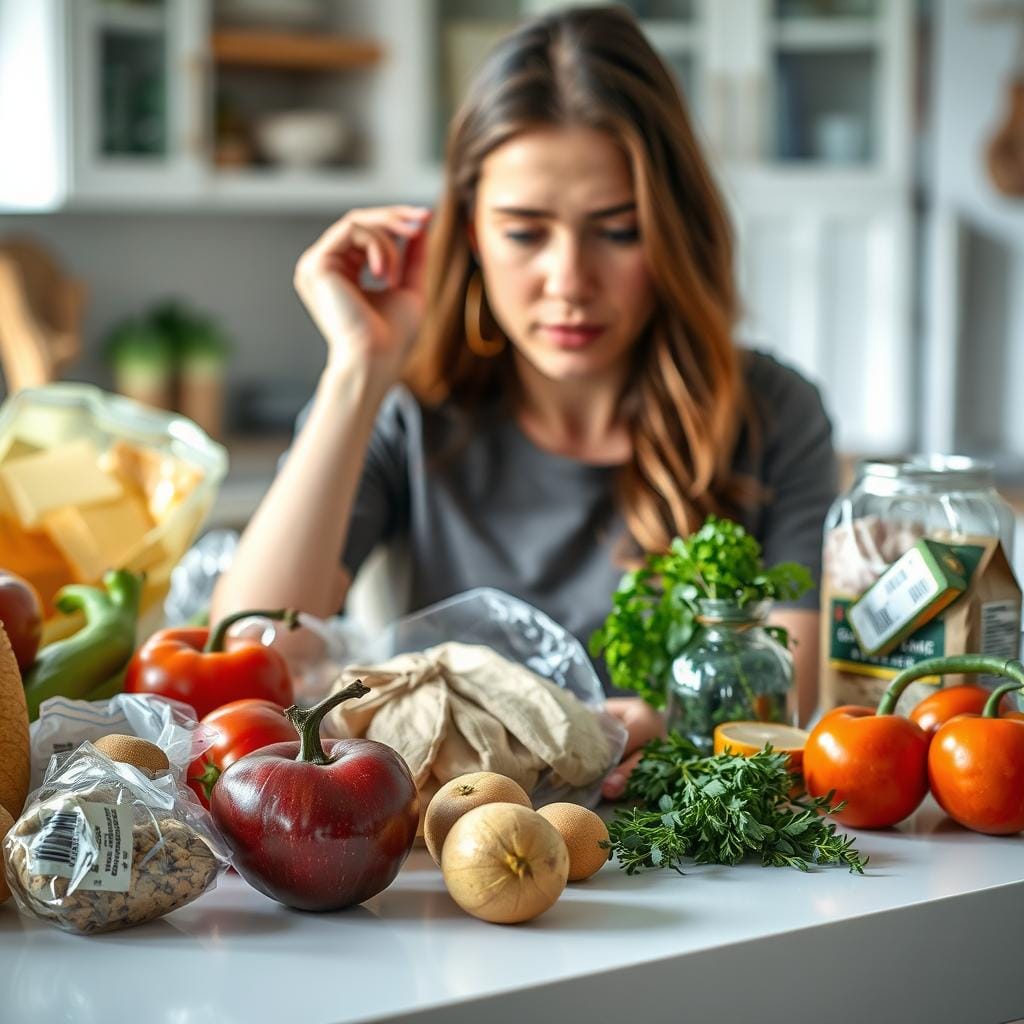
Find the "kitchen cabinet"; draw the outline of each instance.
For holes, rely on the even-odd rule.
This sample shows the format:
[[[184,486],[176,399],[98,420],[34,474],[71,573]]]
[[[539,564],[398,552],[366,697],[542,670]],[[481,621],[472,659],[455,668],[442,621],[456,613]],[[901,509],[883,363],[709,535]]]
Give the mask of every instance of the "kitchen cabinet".
[[[99,210],[257,209],[261,212],[336,209],[357,203],[393,199],[410,179],[403,172],[422,165],[420,134],[394,113],[403,96],[419,94],[417,78],[422,61],[414,48],[420,19],[399,0],[381,0],[372,4],[327,3],[314,31],[277,30],[217,20],[220,13],[246,12],[239,0],[122,0],[0,0],[0,136],[15,140],[0,171],[0,213]],[[265,163],[252,169],[220,166],[216,142],[225,100],[240,78],[243,92],[272,111],[290,104],[336,111],[359,140],[359,155],[349,164],[299,172]],[[386,36],[387,60],[377,75],[378,39]]]
[[[427,851],[415,849],[393,885],[361,907],[319,915],[288,910],[251,889],[236,875],[224,875],[214,890],[165,918],[134,929],[93,938],[70,935],[18,916],[12,907],[0,908],[0,974],[6,1019],[44,1024],[60,1021],[195,1021],[240,1024],[299,1019],[307,1022],[390,1021],[444,1022],[605,1021],[796,1024],[925,1021],[936,1024],[1017,1020],[1024,1015],[1019,966],[1022,925],[1021,836],[994,838],[967,832],[949,822],[930,801],[896,829],[856,833],[857,848],[871,857],[864,877],[831,867],[803,873],[788,868],[688,866],[684,877],[668,870],[629,877],[610,863],[585,883],[570,885],[550,912],[523,926],[494,926],[469,917],[454,906]]]
[[[13,0],[0,0],[0,129],[8,145],[0,174],[0,209],[52,210],[73,203],[120,206],[150,200],[153,195],[172,195],[187,199],[196,195],[203,167],[204,82],[203,57],[206,33],[203,5],[160,0],[138,3],[55,0],[26,4]]]
[[[205,210],[263,216],[309,212],[331,219],[350,207],[398,201],[432,203],[438,193],[444,124],[488,44],[522,17],[556,6],[551,0],[324,1],[332,33],[377,45],[381,58],[366,67],[309,74],[298,87],[296,76],[226,64],[217,14],[240,0],[35,0],[0,0],[0,137],[19,140],[0,167],[0,210]],[[733,213],[744,314],[739,333],[746,343],[778,354],[822,386],[842,450],[889,454],[908,449],[916,436],[910,301],[914,285],[910,168],[913,1],[903,0],[630,0],[644,28],[679,78]],[[261,163],[227,166],[218,143],[223,97],[233,95],[243,118],[248,104],[296,101],[338,111],[351,121],[358,142],[346,165],[300,171]],[[152,85],[151,108],[125,118],[118,85],[125,77]]]

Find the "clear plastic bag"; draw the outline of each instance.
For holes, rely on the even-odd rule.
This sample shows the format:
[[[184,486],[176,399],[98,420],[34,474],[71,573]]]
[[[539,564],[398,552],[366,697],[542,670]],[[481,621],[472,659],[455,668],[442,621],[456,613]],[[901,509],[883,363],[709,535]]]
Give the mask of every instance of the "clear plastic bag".
[[[494,588],[475,588],[397,620],[374,636],[359,633],[347,619],[314,620],[304,615],[299,620],[322,639],[324,655],[315,676],[326,683],[322,692],[304,692],[303,699],[314,701],[325,695],[331,683],[347,665],[379,663],[401,653],[424,650],[448,641],[487,646],[506,659],[519,663],[572,693],[596,714],[609,745],[608,771],[621,759],[627,736],[624,725],[604,709],[605,699],[602,684],[583,646],[574,635],[529,603]],[[593,807],[599,802],[602,778],[584,787],[570,787],[549,771],[543,774],[531,795],[536,806],[558,801],[570,801]],[[307,678],[312,678],[312,669],[306,665]],[[272,634],[262,640],[272,644]]]
[[[93,934],[137,925],[158,918],[192,901],[214,886],[231,857],[212,818],[187,787],[180,786],[173,770],[151,774],[126,763],[114,761],[86,742],[70,754],[53,756],[41,787],[30,795],[25,810],[4,839],[3,848],[8,885],[21,912],[77,934]]]
[[[190,763],[208,749],[216,739],[216,731],[199,723],[191,706],[165,697],[145,694],[119,694],[105,701],[72,700],[64,697],[49,698],[41,706],[39,719],[30,725],[31,763],[31,787],[39,787],[52,757],[77,749],[81,744],[113,733],[132,735],[156,744],[167,756],[176,780],[181,782]]]

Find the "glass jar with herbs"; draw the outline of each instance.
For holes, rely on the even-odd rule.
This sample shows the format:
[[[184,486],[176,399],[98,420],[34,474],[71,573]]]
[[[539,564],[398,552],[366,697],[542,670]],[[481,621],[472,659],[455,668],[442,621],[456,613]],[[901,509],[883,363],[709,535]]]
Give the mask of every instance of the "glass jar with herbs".
[[[668,728],[684,735],[703,753],[710,753],[714,728],[724,722],[747,720],[795,723],[795,703],[790,697],[793,686],[793,660],[789,652],[765,627],[771,602],[754,602],[743,605],[734,600],[698,599],[693,637],[671,666],[666,709]]]
[[[666,710],[668,730],[683,734],[703,752],[711,752],[715,725],[738,720],[794,722],[793,667],[785,631],[765,624],[773,601],[794,599],[814,585],[807,569],[793,562],[764,568],[759,544],[737,523],[710,516],[701,528],[686,539],[676,538],[665,555],[648,555],[641,566],[625,576],[614,596],[611,614],[590,640],[591,654],[604,657],[613,685],[637,692],[654,707]]]

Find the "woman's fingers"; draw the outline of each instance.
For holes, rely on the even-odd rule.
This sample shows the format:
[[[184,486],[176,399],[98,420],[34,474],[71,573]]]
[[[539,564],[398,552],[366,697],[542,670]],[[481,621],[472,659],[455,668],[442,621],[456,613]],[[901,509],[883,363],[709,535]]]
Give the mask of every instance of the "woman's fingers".
[[[417,232],[430,216],[430,211],[425,208],[399,206],[393,207],[362,209],[351,211],[325,230],[312,247],[322,252],[346,248],[355,229],[360,227],[367,228],[385,228],[399,234],[408,234]]]
[[[612,698],[606,700],[606,710],[621,721],[627,730],[626,753],[630,753],[650,740],[665,733],[664,716],[640,698]]]
[[[297,269],[301,274],[316,273],[325,269],[341,274],[359,287],[363,265],[367,266],[371,274],[383,282],[384,287],[400,286],[406,276],[405,267],[406,262],[399,247],[399,239],[409,245],[423,236],[431,214],[430,210],[417,207],[397,206],[352,211],[327,229],[300,259]]]
[[[606,710],[621,721],[628,731],[623,760],[607,776],[602,787],[602,795],[607,799],[616,799],[622,795],[630,774],[643,755],[643,748],[649,741],[665,734],[665,724],[663,716],[640,698],[609,698],[606,702]]]
[[[623,794],[629,777],[634,769],[641,759],[643,754],[642,749],[638,749],[628,756],[606,776],[602,785],[602,796],[606,799],[619,799]]]

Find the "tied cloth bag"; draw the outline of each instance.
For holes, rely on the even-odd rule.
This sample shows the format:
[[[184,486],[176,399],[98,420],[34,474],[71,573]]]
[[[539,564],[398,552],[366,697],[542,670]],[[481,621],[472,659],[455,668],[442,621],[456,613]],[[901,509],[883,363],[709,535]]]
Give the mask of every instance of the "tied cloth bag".
[[[446,642],[420,652],[404,653],[374,666],[347,666],[333,689],[337,690],[359,678],[373,692],[332,712],[328,720],[331,735],[371,738],[395,748],[406,760],[421,796],[421,819],[427,803],[440,786],[461,774],[487,770],[513,778],[530,794],[547,767],[571,786],[584,786],[598,779],[609,767],[610,745],[594,712],[571,693],[485,646]]]

